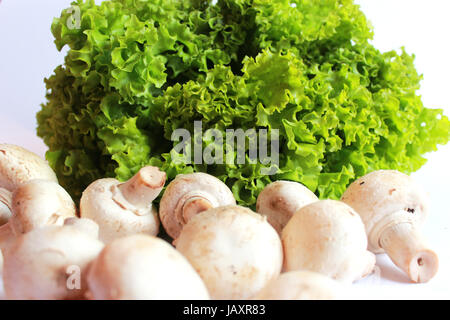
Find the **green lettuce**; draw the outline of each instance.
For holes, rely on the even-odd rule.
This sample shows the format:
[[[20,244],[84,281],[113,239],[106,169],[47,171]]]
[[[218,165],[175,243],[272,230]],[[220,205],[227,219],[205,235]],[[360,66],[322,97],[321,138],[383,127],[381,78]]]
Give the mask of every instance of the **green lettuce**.
[[[422,155],[449,141],[450,122],[440,109],[425,109],[417,92],[422,78],[414,68],[414,56],[403,51],[382,53],[371,45],[372,29],[359,7],[350,0],[305,0],[301,1],[237,0],[202,1],[150,0],[109,0],[98,5],[92,0],[73,2],[80,10],[80,28],[69,28],[67,22],[72,13],[66,10],[51,24],[57,50],[68,47],[64,64],[56,68],[53,75],[46,80],[47,100],[38,114],[38,134],[48,146],[47,159],[56,172],[61,183],[77,200],[90,182],[103,177],[115,177],[123,181],[129,178],[145,165],[157,165],[168,174],[169,181],[179,173],[208,172],[228,184],[240,205],[254,206],[258,193],[271,181],[283,179],[301,182],[322,198],[339,198],[349,183],[368,172],[379,169],[395,169],[407,173],[418,170],[427,160]],[[245,164],[189,164],[179,160],[183,156],[170,151],[179,142],[170,140],[175,129],[184,128],[193,133],[194,121],[202,121],[203,130],[217,129],[223,132],[230,128],[279,130],[280,158],[276,173],[268,176],[260,172],[269,165],[248,160]],[[204,135],[203,148],[211,146],[213,141]]]

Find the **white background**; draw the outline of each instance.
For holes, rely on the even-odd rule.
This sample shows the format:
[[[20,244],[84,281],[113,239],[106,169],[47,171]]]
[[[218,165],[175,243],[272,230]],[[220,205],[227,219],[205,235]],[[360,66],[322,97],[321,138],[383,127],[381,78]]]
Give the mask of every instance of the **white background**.
[[[54,68],[63,62],[64,52],[58,52],[53,43],[50,27],[53,18],[59,16],[61,11],[70,6],[71,0],[3,0],[0,6],[0,141],[20,145],[44,157],[46,148],[41,139],[35,135],[36,121],[35,116],[45,98],[45,88],[43,79],[51,75]],[[375,35],[373,44],[382,51],[386,51],[404,46],[408,52],[416,54],[416,65],[419,72],[424,75],[420,92],[426,107],[444,109],[446,115],[450,117],[450,43],[449,39],[450,25],[450,0],[357,0],[374,27]],[[449,190],[450,176],[450,145],[438,147],[440,151],[427,155],[428,163],[413,175],[430,192],[431,202],[431,212],[423,232],[440,257],[440,271],[428,284],[412,284],[383,254],[377,257],[381,278],[373,275],[354,284],[352,288],[358,291],[358,298],[385,299],[450,299],[450,230],[450,194]]]

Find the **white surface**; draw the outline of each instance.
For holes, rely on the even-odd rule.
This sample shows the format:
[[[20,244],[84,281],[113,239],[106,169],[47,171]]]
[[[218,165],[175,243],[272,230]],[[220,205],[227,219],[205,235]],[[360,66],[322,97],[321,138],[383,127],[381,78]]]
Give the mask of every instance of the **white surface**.
[[[41,139],[36,136],[35,131],[36,124],[35,115],[45,100],[45,87],[42,79],[52,74],[53,69],[63,61],[64,54],[56,50],[50,30],[52,19],[60,14],[61,10],[70,6],[71,0],[3,0],[0,7],[0,141],[20,145],[44,157],[46,148]],[[448,0],[433,0],[429,1],[417,0],[357,0],[373,25],[375,30],[374,45],[382,51],[397,49],[404,45],[408,53],[415,53],[417,70],[424,75],[421,91],[425,107],[445,109],[445,115],[450,116],[449,85],[450,65],[448,61],[450,45],[448,40],[450,3]],[[448,203],[450,198],[448,183],[450,179],[450,145],[439,147],[439,151],[428,155],[429,162],[413,176],[428,189],[431,197],[431,213],[424,230],[425,235],[440,257],[440,271],[428,284],[412,284],[390,261],[385,255],[379,255],[377,261],[380,271],[380,278],[376,273],[353,285],[354,290],[358,290],[360,298],[383,299],[450,299],[450,253],[450,212]]]

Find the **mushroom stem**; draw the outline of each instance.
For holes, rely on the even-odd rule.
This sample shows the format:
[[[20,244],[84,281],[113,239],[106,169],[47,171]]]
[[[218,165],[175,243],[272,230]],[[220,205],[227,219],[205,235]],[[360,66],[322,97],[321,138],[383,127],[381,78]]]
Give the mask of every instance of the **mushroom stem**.
[[[166,178],[166,174],[155,167],[148,166],[143,168],[134,176],[129,180],[116,186],[113,199],[120,205],[127,208],[127,203],[130,204],[139,209],[145,209],[151,206],[152,201],[160,194],[164,186]]]
[[[205,211],[211,208],[213,208],[213,204],[207,199],[203,197],[199,196],[195,196],[186,200],[186,201],[183,206],[182,213],[183,211],[182,215],[184,223],[188,223],[189,220],[194,216],[203,211]]]
[[[427,282],[436,274],[438,267],[438,258],[436,254],[426,246],[422,237],[416,227],[410,223],[401,223],[389,227],[383,231],[380,237],[380,245],[386,252],[395,264],[401,269],[406,272],[412,281],[417,282]]]

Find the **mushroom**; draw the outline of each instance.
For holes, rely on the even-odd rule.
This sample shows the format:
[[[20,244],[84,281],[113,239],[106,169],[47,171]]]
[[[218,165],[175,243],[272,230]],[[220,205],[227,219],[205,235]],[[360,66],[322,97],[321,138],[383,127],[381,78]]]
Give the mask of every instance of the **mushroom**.
[[[292,271],[290,272],[282,273],[278,278],[268,283],[253,299],[256,300],[332,300],[340,298],[342,289],[339,283],[322,274],[309,271]]]
[[[367,239],[362,221],[358,214],[349,206],[342,202],[333,200],[320,200],[303,207],[295,213],[282,232],[282,240],[284,248],[285,258],[285,271],[307,270],[321,273],[335,279],[345,282],[352,282],[359,279],[372,272],[375,264],[375,256],[367,250]]]
[[[256,212],[260,213],[266,216],[268,221],[277,231],[280,235],[284,227],[295,212],[302,207],[308,204],[319,200],[315,194],[303,185],[299,183],[290,181],[282,181],[272,182],[264,188],[258,196],[256,206]]]
[[[20,185],[30,180],[36,179],[40,179],[58,182],[56,175],[47,163],[47,162],[37,155],[19,146],[8,144],[0,144],[0,188],[4,188],[12,192]]]
[[[386,252],[395,264],[406,273],[413,282],[427,282],[435,275],[438,269],[438,257],[427,245],[419,230],[428,214],[428,199],[424,190],[409,176],[400,172],[392,170],[379,170],[368,174],[354,181],[347,189],[342,197],[342,201],[354,208],[360,215],[365,225],[368,237],[369,249],[375,253]]]
[[[205,282],[212,299],[249,299],[258,292],[270,281],[279,275],[282,267],[283,255],[281,241],[276,231],[267,221],[265,217],[241,206],[222,206],[202,212],[191,218],[189,222],[184,226],[178,238],[174,242],[178,251],[182,253],[190,262]]]
[[[64,226],[73,226],[75,227],[79,230],[85,232],[85,233],[90,235],[93,237],[98,239],[99,235],[99,227],[97,223],[90,219],[85,218],[69,217],[71,218],[66,218],[64,221]]]
[[[152,236],[137,234],[115,240],[107,244],[89,268],[87,279],[89,289],[88,298],[98,300],[164,300],[168,299],[179,300],[204,300],[209,299],[207,289],[199,276],[185,258],[168,243],[161,239]]]
[[[166,232],[170,236],[174,239],[178,237],[182,228],[192,217],[201,212],[211,208],[228,205],[235,205],[236,202],[231,191],[222,181],[211,175],[204,173],[179,174],[168,186],[164,193],[160,203],[160,218]]]
[[[1,226],[7,223],[10,218],[12,213],[11,212],[12,193],[8,190],[3,188],[0,188],[0,226]]]
[[[83,299],[87,288],[85,277],[86,270],[89,264],[99,253],[104,246],[98,239],[76,225],[70,225],[58,226],[52,225],[33,230],[16,238],[8,249],[4,251],[4,266],[3,277],[6,299],[23,300],[48,300],[71,299]]]
[[[0,247],[3,249],[16,236],[46,225],[62,225],[65,218],[76,216],[76,207],[70,195],[57,183],[53,181],[36,179],[24,183],[18,186],[12,194],[11,205],[12,215],[7,223],[0,227]]]
[[[157,210],[151,202],[158,196],[165,184],[166,174],[156,167],[148,166],[140,169],[138,173],[129,180],[123,183],[115,179],[111,178],[100,179],[90,184],[83,193],[80,202],[80,216],[94,220],[100,226],[99,237],[103,242],[107,243],[117,238],[139,233],[145,233],[151,235],[157,235],[159,231],[159,222]]]

